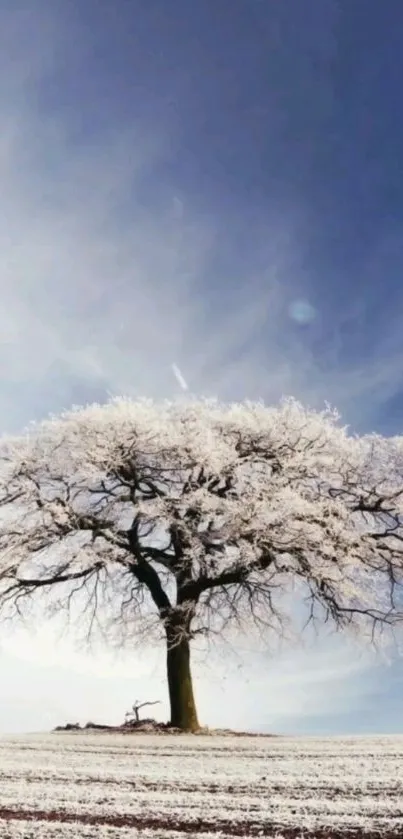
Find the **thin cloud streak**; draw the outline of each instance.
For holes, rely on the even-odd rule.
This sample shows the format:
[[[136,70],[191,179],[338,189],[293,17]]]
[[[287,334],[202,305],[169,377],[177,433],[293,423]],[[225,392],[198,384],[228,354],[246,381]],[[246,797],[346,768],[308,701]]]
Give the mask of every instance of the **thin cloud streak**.
[[[182,373],[177,364],[173,363],[171,366],[173,373],[181,388],[186,391],[188,390],[188,385]]]

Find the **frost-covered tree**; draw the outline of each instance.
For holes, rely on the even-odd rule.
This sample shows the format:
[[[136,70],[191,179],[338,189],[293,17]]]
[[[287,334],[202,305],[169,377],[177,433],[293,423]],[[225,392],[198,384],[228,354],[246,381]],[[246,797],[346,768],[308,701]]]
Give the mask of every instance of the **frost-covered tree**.
[[[351,437],[330,408],[318,414],[289,399],[274,407],[250,403],[225,405],[206,400],[172,403],[118,399],[107,404],[78,408],[30,427],[22,437],[4,438],[1,445],[0,528],[0,607],[7,616],[23,611],[36,595],[58,595],[57,608],[77,609],[89,635],[102,625],[112,638],[117,626],[133,644],[137,637],[142,645],[164,639],[167,651],[167,673],[172,725],[194,731],[199,725],[191,678],[190,647],[193,638],[256,628],[262,632],[281,631],[287,618],[282,595],[291,580],[301,584],[312,618],[331,619],[336,629],[352,628],[372,633],[386,625],[394,627],[403,617],[397,589],[403,583],[403,438]]]

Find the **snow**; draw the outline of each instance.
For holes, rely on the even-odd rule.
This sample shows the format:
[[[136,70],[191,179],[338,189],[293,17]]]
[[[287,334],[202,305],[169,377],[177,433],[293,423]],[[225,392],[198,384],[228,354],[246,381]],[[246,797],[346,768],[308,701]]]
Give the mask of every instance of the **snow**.
[[[7,808],[19,817],[3,819],[9,833],[3,832],[0,809],[0,836],[30,836],[24,815],[37,816],[35,838],[73,837],[73,826],[79,835],[91,839],[96,836],[120,839],[137,836],[138,829],[144,838],[159,824],[166,826],[149,835],[173,839],[191,831],[194,837],[231,834],[242,836],[249,830],[264,830],[274,837],[292,826],[308,833],[322,827],[332,831],[360,830],[403,831],[403,736],[364,738],[271,738],[174,736],[86,734],[71,733],[8,738],[0,741],[0,763],[1,809]],[[47,814],[57,814],[58,829],[46,820]],[[125,822],[119,826],[113,822],[119,819]]]

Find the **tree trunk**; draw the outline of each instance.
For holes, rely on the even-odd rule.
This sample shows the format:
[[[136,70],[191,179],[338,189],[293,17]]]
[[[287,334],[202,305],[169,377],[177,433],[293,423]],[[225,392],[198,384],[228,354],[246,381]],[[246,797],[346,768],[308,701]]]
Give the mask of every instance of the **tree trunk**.
[[[190,647],[188,638],[182,637],[178,640],[177,630],[167,627],[167,670],[171,716],[170,724],[185,731],[194,731],[200,729],[194,696],[190,663]]]

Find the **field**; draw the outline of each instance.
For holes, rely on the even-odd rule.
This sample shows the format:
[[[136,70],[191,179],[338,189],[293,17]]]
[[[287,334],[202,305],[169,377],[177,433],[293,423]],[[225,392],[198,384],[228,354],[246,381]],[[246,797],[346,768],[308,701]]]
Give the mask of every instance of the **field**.
[[[348,739],[215,737],[204,736],[79,734],[65,733],[0,739],[0,839],[129,839],[158,837],[162,839],[199,839],[256,836],[290,839],[376,836],[382,839],[403,836],[403,737],[353,738]]]

